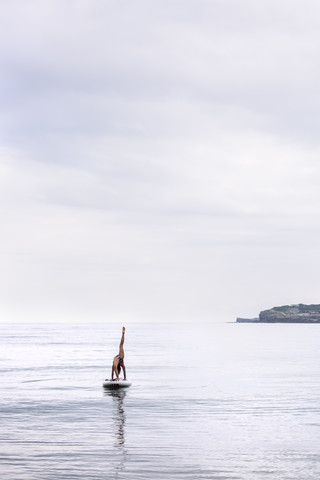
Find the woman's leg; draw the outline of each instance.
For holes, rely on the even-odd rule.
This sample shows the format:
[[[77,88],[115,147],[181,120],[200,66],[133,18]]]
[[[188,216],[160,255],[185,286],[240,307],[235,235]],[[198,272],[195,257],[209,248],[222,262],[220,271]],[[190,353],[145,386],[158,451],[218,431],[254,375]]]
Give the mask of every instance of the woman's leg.
[[[124,359],[124,349],[123,347],[124,343],[125,327],[123,327],[122,331],[121,342],[120,340],[119,350],[119,354],[120,358]]]
[[[119,361],[116,357],[113,361],[111,377],[112,382],[114,379],[114,375],[115,375],[117,380],[119,380],[119,375],[117,365],[118,365],[117,361]]]

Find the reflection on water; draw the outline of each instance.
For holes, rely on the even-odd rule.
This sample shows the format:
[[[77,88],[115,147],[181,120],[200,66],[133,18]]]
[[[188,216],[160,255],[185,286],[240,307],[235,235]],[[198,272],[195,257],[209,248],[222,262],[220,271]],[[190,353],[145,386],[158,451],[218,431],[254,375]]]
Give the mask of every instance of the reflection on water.
[[[104,396],[111,397],[114,403],[115,410],[112,417],[114,428],[115,447],[117,451],[117,455],[115,465],[115,478],[119,478],[118,477],[124,469],[125,465],[126,456],[125,443],[125,424],[126,418],[124,404],[124,400],[127,392],[122,389],[115,389],[113,390],[108,390],[104,392]]]

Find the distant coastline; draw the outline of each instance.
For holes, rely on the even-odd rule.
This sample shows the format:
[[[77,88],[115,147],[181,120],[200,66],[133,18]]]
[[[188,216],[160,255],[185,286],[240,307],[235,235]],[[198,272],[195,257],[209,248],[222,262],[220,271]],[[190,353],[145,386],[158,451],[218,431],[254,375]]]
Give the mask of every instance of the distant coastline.
[[[236,322],[239,323],[313,323],[320,323],[320,305],[318,304],[304,305],[306,304],[295,304],[291,305],[286,305],[282,306],[274,307],[268,310],[260,311],[259,317],[251,318],[247,318],[237,317]]]
[[[236,322],[239,323],[258,323],[259,321],[259,317],[251,318],[247,318],[237,317]]]

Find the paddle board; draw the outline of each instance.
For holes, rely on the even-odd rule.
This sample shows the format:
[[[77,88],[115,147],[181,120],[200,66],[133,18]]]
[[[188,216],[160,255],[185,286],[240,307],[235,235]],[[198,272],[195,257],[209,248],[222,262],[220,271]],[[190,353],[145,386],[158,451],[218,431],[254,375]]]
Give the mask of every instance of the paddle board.
[[[111,381],[107,379],[105,380],[104,380],[102,384],[104,388],[122,388],[131,386],[132,383],[130,381],[121,379],[119,381],[117,380]]]

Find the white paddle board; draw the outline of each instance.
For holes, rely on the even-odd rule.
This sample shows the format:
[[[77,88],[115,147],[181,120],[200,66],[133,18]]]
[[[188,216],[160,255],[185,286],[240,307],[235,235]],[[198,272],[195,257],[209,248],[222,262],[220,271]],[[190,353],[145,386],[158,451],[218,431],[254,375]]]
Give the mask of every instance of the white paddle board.
[[[131,386],[132,383],[130,381],[121,379],[119,381],[117,380],[112,381],[107,379],[103,381],[102,385],[106,388],[122,388]]]

